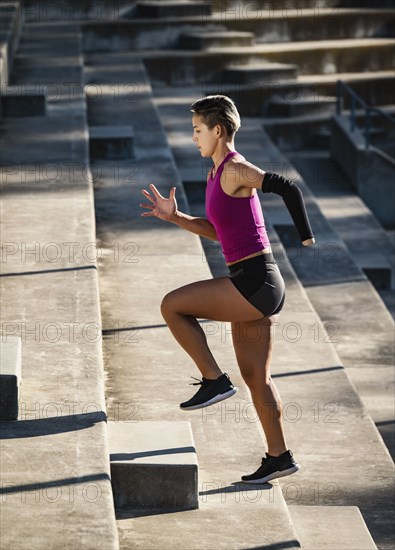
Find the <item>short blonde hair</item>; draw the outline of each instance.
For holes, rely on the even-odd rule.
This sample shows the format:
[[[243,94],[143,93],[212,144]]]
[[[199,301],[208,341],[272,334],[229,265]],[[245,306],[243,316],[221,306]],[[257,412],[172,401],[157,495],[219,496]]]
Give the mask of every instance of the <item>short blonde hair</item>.
[[[191,106],[191,111],[197,115],[201,116],[205,124],[211,129],[218,124],[222,126],[226,129],[228,135],[233,136],[233,134],[237,132],[241,125],[240,116],[233,100],[226,96],[220,94],[207,96],[196,101]]]

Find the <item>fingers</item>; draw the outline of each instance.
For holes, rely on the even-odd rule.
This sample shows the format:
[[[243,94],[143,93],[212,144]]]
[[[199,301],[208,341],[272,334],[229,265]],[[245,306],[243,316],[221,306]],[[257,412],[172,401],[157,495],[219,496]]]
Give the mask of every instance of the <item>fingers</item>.
[[[140,191],[142,192],[140,193],[144,194],[145,197],[149,200],[154,203],[155,201],[151,196],[148,191],[147,191],[144,189]]]
[[[145,208],[149,209],[153,209],[155,207],[149,204],[144,203],[140,203],[139,206]]]
[[[154,184],[151,184],[149,185],[151,189],[155,196],[163,199],[164,198],[159,192],[155,186]]]

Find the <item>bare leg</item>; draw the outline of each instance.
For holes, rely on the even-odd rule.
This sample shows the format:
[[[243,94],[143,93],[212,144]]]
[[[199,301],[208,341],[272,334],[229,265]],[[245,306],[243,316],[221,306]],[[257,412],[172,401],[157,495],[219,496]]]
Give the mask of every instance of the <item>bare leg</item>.
[[[266,436],[269,455],[276,456],[287,450],[283,428],[281,399],[270,375],[270,362],[273,344],[272,318],[264,318],[261,312],[246,300],[226,276],[190,284],[171,292],[164,297],[161,306],[161,312],[173,335],[183,348],[191,357],[205,378],[214,379],[222,374],[207,344],[205,334],[196,319],[200,318],[231,322],[233,342],[240,371],[251,392],[252,399]]]
[[[265,434],[268,447],[268,453],[273,456],[277,456],[287,450],[284,432],[282,413],[282,402],[277,389],[270,375],[270,363],[273,346],[274,335],[273,316],[250,322],[232,322],[232,336],[236,355],[242,376],[250,390],[253,402]]]
[[[206,337],[202,328],[196,319],[201,318],[223,321],[235,319],[252,319],[262,317],[262,314],[243,297],[227,277],[223,277],[202,281],[187,285],[169,293],[164,298],[161,305],[161,313],[173,335],[178,342],[194,361],[203,376],[208,379],[218,378],[222,373],[208,346]]]

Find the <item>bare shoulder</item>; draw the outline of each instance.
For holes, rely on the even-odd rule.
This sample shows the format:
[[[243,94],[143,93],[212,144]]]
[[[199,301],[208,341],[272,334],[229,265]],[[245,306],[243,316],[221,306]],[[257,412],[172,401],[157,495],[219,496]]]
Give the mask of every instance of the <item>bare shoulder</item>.
[[[261,169],[248,161],[243,156],[239,155],[238,156],[231,158],[229,162],[225,165],[226,180],[228,184],[237,187],[261,188],[263,179],[265,172]]]

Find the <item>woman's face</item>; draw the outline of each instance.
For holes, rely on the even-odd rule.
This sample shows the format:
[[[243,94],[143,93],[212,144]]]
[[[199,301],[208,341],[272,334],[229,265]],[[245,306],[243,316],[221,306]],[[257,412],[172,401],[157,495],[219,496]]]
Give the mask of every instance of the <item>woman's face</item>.
[[[193,136],[193,140],[196,146],[199,150],[202,157],[211,157],[215,150],[218,143],[218,139],[220,134],[220,127],[216,126],[210,130],[207,125],[203,121],[201,115],[192,115]]]

